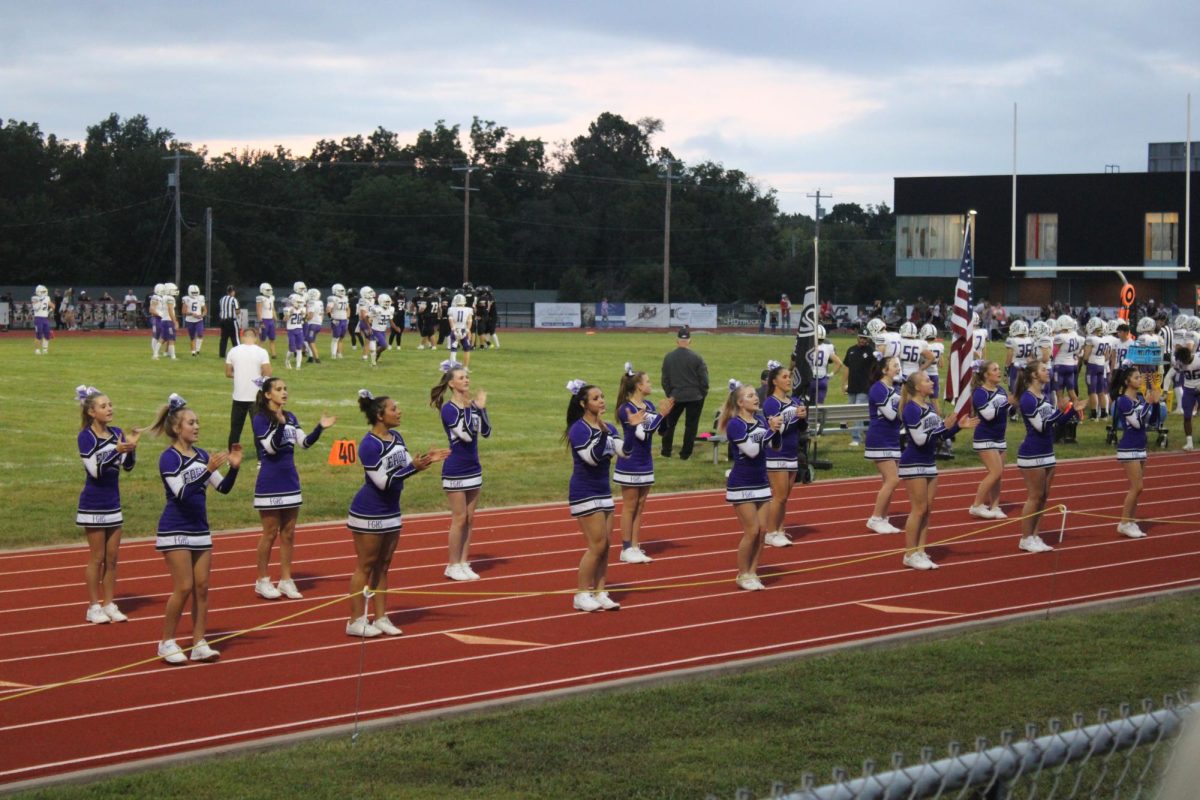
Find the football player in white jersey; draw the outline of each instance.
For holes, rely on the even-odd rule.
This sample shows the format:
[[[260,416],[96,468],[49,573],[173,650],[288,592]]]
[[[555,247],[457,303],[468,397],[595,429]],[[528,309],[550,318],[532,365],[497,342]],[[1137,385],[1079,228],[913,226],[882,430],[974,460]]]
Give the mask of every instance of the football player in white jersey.
[[[54,309],[54,304],[49,295],[47,287],[39,284],[35,289],[34,295],[31,299],[31,310],[33,315],[35,336],[35,354],[48,354],[49,343],[51,338],[50,317]]]
[[[1072,403],[1078,404],[1078,380],[1079,364],[1083,342],[1076,332],[1077,323],[1073,317],[1065,314],[1057,319],[1055,324],[1056,330],[1053,341],[1053,354],[1052,361],[1055,391],[1066,393]]]
[[[276,321],[275,298],[271,284],[265,282],[260,284],[260,293],[256,298],[256,316],[260,329],[260,341],[269,343],[269,352],[272,359],[276,358]]]
[[[878,352],[882,354],[884,361],[891,358],[900,358],[901,337],[898,332],[888,331],[884,322],[878,318],[873,318],[868,322],[866,327]],[[898,372],[893,380],[896,386],[900,386],[902,381]]]
[[[1081,357],[1085,364],[1086,374],[1088,414],[1089,419],[1106,418],[1109,405],[1108,398],[1108,374],[1113,366],[1112,359],[1113,354],[1109,343],[1105,337],[1105,321],[1098,317],[1091,317],[1085,327],[1086,336]]]
[[[161,298],[165,290],[164,284],[159,283],[154,286],[154,290],[150,297],[148,312],[151,324],[152,336],[152,356],[155,360],[159,357],[161,346]]]
[[[1035,341],[1030,335],[1030,326],[1023,320],[1016,320],[1010,325],[1009,335],[1005,343],[1006,351],[1006,369],[1008,377],[1008,392],[1010,397],[1014,397],[1017,377],[1020,371],[1025,368],[1030,361],[1035,359]]]
[[[323,326],[324,320],[325,306],[321,299],[319,290],[315,288],[307,289],[305,297],[306,302],[305,346],[308,356],[309,363],[320,363],[317,340]]]
[[[326,311],[330,318],[332,335],[331,355],[332,359],[342,359],[344,354],[344,339],[348,330],[350,306],[346,290],[343,284],[335,283],[332,287],[332,294],[327,298]]]
[[[825,326],[817,325],[817,343],[815,347],[810,349],[805,356],[811,366],[816,387],[815,395],[818,404],[825,404],[828,388],[831,379],[844,365],[836,353],[834,346],[826,340],[827,334]],[[831,364],[835,365],[831,372],[829,368]]]
[[[387,293],[378,294],[378,301],[370,308],[370,331],[368,345],[369,349],[371,366],[377,366],[379,353],[387,348],[387,336],[395,312],[391,298]]]
[[[370,341],[373,336],[371,321],[373,309],[376,305],[376,292],[369,286],[362,286],[359,291],[359,297],[355,309],[359,331],[363,339],[363,349],[362,360],[370,360],[371,349]]]
[[[160,352],[163,345],[167,347],[167,356],[173,360],[177,358],[175,350],[179,320],[177,310],[177,299],[179,295],[179,288],[173,283],[169,282],[164,285],[164,294],[160,297],[159,308],[161,317],[160,328]]]
[[[473,349],[472,336],[474,317],[474,309],[466,303],[465,297],[462,293],[454,295],[449,313],[450,326],[451,330],[448,339],[448,348],[451,354],[450,360],[455,363],[457,351],[461,347],[463,354],[463,366],[469,368],[471,353]]]
[[[919,332],[916,324],[910,321],[902,324],[899,331],[900,340],[899,357],[901,368],[901,379],[903,383],[913,373],[927,369],[932,359],[924,340],[919,337]]]
[[[204,333],[204,318],[207,313],[205,297],[201,294],[198,286],[193,284],[188,286],[188,296],[183,299],[184,322],[187,328],[191,344],[191,356],[196,357],[200,354]]]
[[[288,342],[285,357],[285,366],[290,369],[294,360],[296,369],[301,369],[305,350],[305,327],[307,316],[307,301],[303,295],[293,293],[289,296],[287,304],[283,310]]]
[[[1186,344],[1178,344],[1173,355],[1173,370],[1180,380],[1181,386],[1181,401],[1178,406],[1184,421],[1185,443],[1182,450],[1189,451],[1194,450],[1192,418],[1200,396],[1200,356],[1196,349]]]
[[[944,342],[938,339],[938,330],[936,326],[930,323],[926,323],[920,329],[918,335],[923,341],[931,359],[925,370],[933,385],[933,393],[932,398],[935,410],[940,414],[942,399],[940,389],[940,372],[945,346]]]
[[[1053,340],[1051,326],[1046,321],[1038,320],[1030,324],[1030,335],[1034,342],[1033,358],[1048,365],[1052,362]]]
[[[980,317],[978,312],[973,312],[971,317],[972,333],[972,360],[986,359],[986,346],[988,339],[988,333],[987,329],[982,327]]]

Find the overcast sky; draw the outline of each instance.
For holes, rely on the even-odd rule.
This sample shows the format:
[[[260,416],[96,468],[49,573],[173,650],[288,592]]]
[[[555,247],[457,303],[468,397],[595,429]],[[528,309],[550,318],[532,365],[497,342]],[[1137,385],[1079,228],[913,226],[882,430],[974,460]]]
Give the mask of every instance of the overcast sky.
[[[1146,170],[1146,143],[1184,139],[1187,93],[1193,94],[1193,136],[1200,135],[1200,4],[1194,0],[1021,3],[864,2],[817,3],[777,0],[729,2],[536,1],[423,3],[289,2],[23,2],[0,0],[0,117],[39,123],[44,131],[74,140],[110,113],[147,115],[151,123],[215,154],[232,148],[285,146],[306,156],[317,139],[366,134],[383,125],[406,141],[441,118],[466,130],[475,115],[551,143],[581,135],[600,112],[662,119],[665,128],[654,140],[688,162],[712,160],[743,171],[777,192],[783,210],[812,212],[807,193],[820,188],[837,202],[892,203],[892,177],[1011,172],[1013,103],[1018,104],[1020,172],[1098,172],[1115,163],[1125,172]]]

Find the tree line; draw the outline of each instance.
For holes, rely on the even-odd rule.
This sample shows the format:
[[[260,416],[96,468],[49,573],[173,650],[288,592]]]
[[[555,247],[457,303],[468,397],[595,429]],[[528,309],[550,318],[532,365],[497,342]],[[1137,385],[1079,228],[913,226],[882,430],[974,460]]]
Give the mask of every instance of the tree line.
[[[556,143],[516,136],[504,126],[475,117],[467,132],[439,121],[407,144],[382,126],[370,134],[317,142],[307,156],[284,149],[209,154],[138,115],[123,119],[115,113],[89,128],[83,142],[66,141],[30,122],[9,120],[0,131],[0,283],[149,284],[174,277],[174,205],[166,180],[175,154],[181,154],[184,283],[200,283],[205,265],[204,209],[213,208],[213,285],[289,284],[300,277],[310,284],[458,285],[462,278],[465,176],[470,167],[470,278],[495,287],[557,290],[561,300],[661,300],[666,176],[671,171],[671,300],[699,302],[773,300],[783,291],[796,297],[812,276],[814,219],[808,215],[780,213],[774,189],[761,187],[746,173],[714,162],[684,163],[653,142],[663,123],[649,118],[632,122],[606,111],[573,140]],[[821,295],[838,302],[858,302],[898,293],[900,281],[894,277],[894,214],[883,205],[836,204],[821,221]]]

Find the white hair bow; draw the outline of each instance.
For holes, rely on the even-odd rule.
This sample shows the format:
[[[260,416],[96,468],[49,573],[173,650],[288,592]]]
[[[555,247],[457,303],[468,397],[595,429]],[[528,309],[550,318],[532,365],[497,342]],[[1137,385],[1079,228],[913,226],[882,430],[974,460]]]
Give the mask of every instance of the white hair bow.
[[[779,362],[774,360],[769,360],[767,363],[767,369],[768,371],[780,368],[783,365]]]
[[[374,396],[370,390],[364,388],[358,391],[358,397],[362,399],[373,400]]]
[[[170,412],[175,412],[187,405],[187,401],[179,395],[175,393],[171,393],[168,399],[168,407]]]
[[[573,395],[577,395],[582,388],[587,384],[583,379],[575,379],[570,381],[566,385],[566,389]]]
[[[457,362],[452,360],[447,359],[442,361],[439,366],[442,373],[447,373],[457,365]]]
[[[735,378],[730,378],[728,384],[730,393],[736,392],[737,390],[741,388],[743,384]]]
[[[81,405],[91,396],[102,394],[96,387],[92,386],[81,385],[76,388],[76,399]]]
[[[635,374],[632,363],[627,361],[624,365],[625,374],[631,377]]]

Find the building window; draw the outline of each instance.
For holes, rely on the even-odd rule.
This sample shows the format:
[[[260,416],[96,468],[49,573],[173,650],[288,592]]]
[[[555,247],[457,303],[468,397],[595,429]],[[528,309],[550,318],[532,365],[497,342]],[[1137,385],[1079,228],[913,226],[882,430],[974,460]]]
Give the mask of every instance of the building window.
[[[1057,264],[1058,214],[1026,214],[1026,244],[1025,253],[1026,263]]]
[[[1146,265],[1156,265],[1161,264],[1178,265],[1179,214],[1175,212],[1155,212],[1145,214],[1145,230],[1144,257]]]
[[[963,215],[907,215],[897,216],[896,223],[897,259],[902,260],[961,260],[964,219]]]

